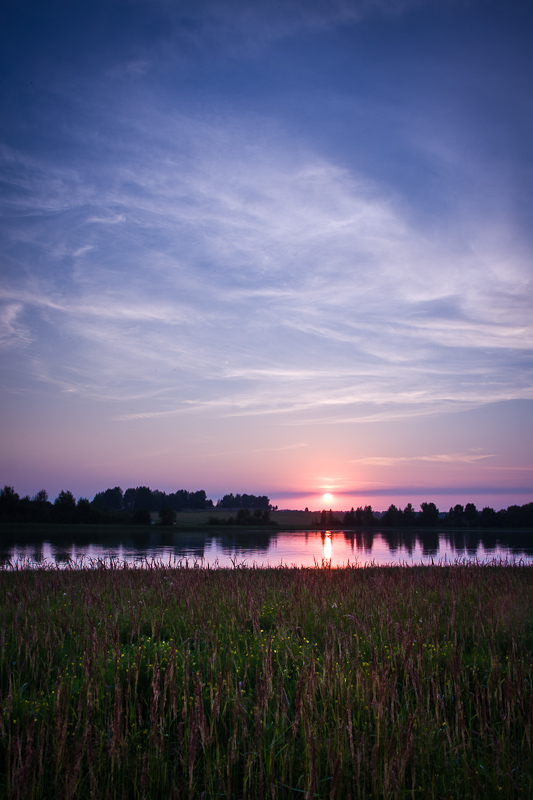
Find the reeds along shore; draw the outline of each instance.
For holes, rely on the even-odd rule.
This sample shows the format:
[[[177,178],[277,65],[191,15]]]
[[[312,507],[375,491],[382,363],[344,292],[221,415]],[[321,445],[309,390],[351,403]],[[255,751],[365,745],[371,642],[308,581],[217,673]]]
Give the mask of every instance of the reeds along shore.
[[[0,795],[11,798],[312,798],[527,798],[533,797],[533,568],[524,566],[462,566],[308,569],[146,569],[28,570],[0,573]]]

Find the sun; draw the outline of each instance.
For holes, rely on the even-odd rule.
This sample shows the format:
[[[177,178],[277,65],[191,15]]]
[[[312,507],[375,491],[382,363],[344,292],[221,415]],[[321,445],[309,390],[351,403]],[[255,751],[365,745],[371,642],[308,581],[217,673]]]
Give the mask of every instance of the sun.
[[[324,502],[329,503],[333,500],[333,496],[331,493],[327,492],[323,494],[323,498]]]

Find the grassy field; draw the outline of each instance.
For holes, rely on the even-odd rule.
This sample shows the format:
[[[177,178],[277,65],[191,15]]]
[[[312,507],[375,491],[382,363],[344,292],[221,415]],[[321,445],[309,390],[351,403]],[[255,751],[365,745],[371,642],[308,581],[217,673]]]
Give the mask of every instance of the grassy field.
[[[533,567],[459,565],[451,567],[235,570],[165,569],[26,570],[0,573],[0,795],[11,798],[303,798],[528,798],[533,797]]]
[[[76,538],[94,536],[120,536],[145,535],[156,527],[160,530],[158,513],[154,511],[151,515],[154,525],[110,524],[97,524],[25,522],[0,522],[0,541],[10,539],[26,539],[30,538],[45,540],[52,538],[72,536]],[[168,530],[199,531],[212,533],[217,528],[208,523],[211,516],[223,520],[237,517],[235,510],[206,510],[182,511],[177,514],[175,525],[169,526]],[[288,511],[270,511],[270,520],[276,524],[279,530],[304,530],[309,529],[320,520],[320,512]],[[252,529],[260,531],[271,530],[270,526],[260,525],[236,525],[232,530],[248,532]]]
[[[320,512],[285,510],[271,511],[270,516],[271,521],[276,523],[281,528],[297,528],[304,529],[309,528],[320,519]],[[231,517],[235,517],[237,512],[228,510],[210,509],[212,510],[186,511],[182,511],[177,514],[176,522],[176,526],[180,528],[187,528],[208,525],[210,517],[217,517],[221,519],[227,519]],[[152,514],[154,521],[159,521],[158,514]]]
[[[318,524],[320,519],[320,511],[287,510],[271,511],[271,517],[272,521],[277,523],[282,528],[296,528],[304,530],[313,526],[313,524]],[[338,516],[343,517],[340,511]]]

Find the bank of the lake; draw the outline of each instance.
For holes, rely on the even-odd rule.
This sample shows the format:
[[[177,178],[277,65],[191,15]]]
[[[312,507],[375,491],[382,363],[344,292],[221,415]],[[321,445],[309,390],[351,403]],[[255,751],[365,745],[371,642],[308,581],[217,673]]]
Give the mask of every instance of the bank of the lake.
[[[461,565],[450,567],[315,569],[155,569],[27,570],[0,574],[0,627],[3,645],[0,673],[0,788],[9,798],[164,797],[292,798],[451,797],[526,798],[533,796],[533,567]]]

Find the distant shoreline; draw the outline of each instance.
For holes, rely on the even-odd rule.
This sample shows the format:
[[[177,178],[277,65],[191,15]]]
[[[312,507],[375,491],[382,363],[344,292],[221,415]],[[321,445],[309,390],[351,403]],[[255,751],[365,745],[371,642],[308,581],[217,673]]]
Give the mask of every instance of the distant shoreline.
[[[33,538],[34,541],[45,541],[49,538],[58,539],[85,539],[94,537],[101,538],[111,537],[116,538],[144,537],[156,535],[166,536],[178,533],[196,533],[218,535],[227,533],[247,535],[254,534],[275,534],[283,532],[304,532],[341,534],[371,531],[375,534],[382,532],[441,534],[488,534],[507,533],[533,535],[533,527],[512,527],[492,528],[472,527],[456,528],[448,526],[421,527],[391,527],[379,524],[379,519],[372,527],[366,526],[351,528],[345,526],[326,528],[310,525],[300,525],[280,524],[274,520],[269,525],[215,525],[203,522],[194,523],[188,520],[180,524],[166,526],[158,524],[147,525],[119,524],[87,524],[12,522],[0,522],[0,541]]]

